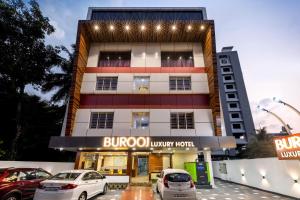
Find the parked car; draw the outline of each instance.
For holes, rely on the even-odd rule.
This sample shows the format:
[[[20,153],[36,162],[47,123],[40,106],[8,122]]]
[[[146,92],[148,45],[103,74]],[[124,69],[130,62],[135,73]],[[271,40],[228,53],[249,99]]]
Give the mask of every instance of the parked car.
[[[22,200],[29,199],[33,197],[36,189],[39,185],[40,182],[50,177],[51,175],[50,173],[42,169],[36,168],[2,168],[4,169],[0,169],[0,200]]]
[[[196,200],[196,189],[194,184],[190,175],[187,171],[180,169],[164,169],[158,176],[157,184],[156,188],[157,192],[161,195],[162,199],[164,200],[173,199],[171,200],[177,199]]]
[[[39,186],[34,195],[34,200],[86,200],[97,195],[101,193],[104,194],[108,191],[108,185],[106,177],[102,175],[96,171],[92,170],[71,170],[69,171],[65,171],[57,174],[47,180],[41,182]]]

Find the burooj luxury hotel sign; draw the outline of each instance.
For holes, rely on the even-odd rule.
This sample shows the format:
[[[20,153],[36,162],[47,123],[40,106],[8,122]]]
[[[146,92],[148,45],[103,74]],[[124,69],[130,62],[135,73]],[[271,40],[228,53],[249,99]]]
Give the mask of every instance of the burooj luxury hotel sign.
[[[281,160],[300,160],[300,134],[293,134],[293,135],[278,137],[276,137],[273,139],[277,153],[278,159]]]
[[[170,148],[182,148],[195,147],[194,142],[192,141],[174,141],[170,140],[158,141],[151,141],[151,137],[104,137],[103,143],[103,147],[110,148],[161,148],[165,148],[163,147]]]

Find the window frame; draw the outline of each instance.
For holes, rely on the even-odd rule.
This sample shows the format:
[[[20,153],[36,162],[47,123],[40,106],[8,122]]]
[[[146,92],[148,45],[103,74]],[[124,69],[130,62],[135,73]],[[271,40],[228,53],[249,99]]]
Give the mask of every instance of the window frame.
[[[192,89],[192,83],[191,76],[169,76],[169,90],[172,91],[191,91]],[[179,86],[179,81],[182,81],[181,89],[177,86]],[[173,81],[175,81],[175,87],[173,87],[174,85],[170,83]],[[190,84],[186,84],[187,81]],[[175,80],[172,80],[173,79]],[[183,80],[180,80],[181,79]]]
[[[111,129],[113,128],[114,118],[114,112],[91,112],[90,116],[89,129]],[[100,122],[101,119],[98,118],[102,115],[100,114],[105,115],[105,119],[104,122]],[[95,119],[93,119],[93,114],[97,114],[97,117],[96,122],[93,122]],[[108,120],[108,117],[111,117],[112,118],[111,122],[106,120]],[[94,124],[92,123],[96,123],[96,127],[92,126]],[[104,126],[98,125],[101,124],[99,123],[104,124]],[[113,116],[108,116],[111,115]]]
[[[95,90],[98,91],[116,91],[118,86],[118,76],[97,76],[96,79],[96,86]],[[102,82],[101,87],[97,87],[99,86],[99,82],[100,80],[98,79],[103,79],[101,80]],[[107,88],[105,81],[108,80],[109,80],[109,85]],[[115,82],[116,82],[114,87],[113,83],[114,85],[114,81]]]
[[[185,130],[195,129],[195,123],[194,112],[171,112],[170,115],[170,128],[176,130],[174,129]],[[175,115],[176,125],[175,124],[173,120]],[[188,121],[190,117],[191,117],[192,122]],[[183,120],[181,119],[184,118],[184,120],[183,122],[179,120]],[[192,114],[190,115],[192,116],[188,116],[188,115]]]

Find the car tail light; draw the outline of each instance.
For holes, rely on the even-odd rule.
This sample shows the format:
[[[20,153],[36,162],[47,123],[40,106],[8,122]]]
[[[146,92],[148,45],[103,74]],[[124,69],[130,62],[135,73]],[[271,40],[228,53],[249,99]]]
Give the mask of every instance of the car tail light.
[[[165,187],[169,188],[167,177],[165,176],[163,180],[163,182]]]
[[[69,184],[61,186],[61,190],[66,190],[73,189],[77,187],[77,185],[73,184]]]
[[[44,189],[46,187],[42,184],[39,184],[38,189]]]

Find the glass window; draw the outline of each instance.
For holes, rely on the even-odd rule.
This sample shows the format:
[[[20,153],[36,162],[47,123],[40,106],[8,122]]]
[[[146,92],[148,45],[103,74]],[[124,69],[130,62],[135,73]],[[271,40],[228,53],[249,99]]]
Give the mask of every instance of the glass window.
[[[132,124],[133,128],[148,128],[149,126],[149,112],[134,112],[132,115]]]
[[[183,113],[179,112],[181,113],[171,113],[171,129],[194,129],[194,114],[192,113]]]
[[[170,77],[169,80],[169,89],[172,90],[191,90],[191,77]]]
[[[194,63],[193,52],[191,51],[176,52],[172,51],[167,51],[163,52],[162,50],[161,55],[161,66],[164,67],[194,67]]]
[[[233,123],[232,125],[232,129],[242,129],[242,124],[240,123]]]
[[[135,76],[134,78],[133,89],[134,91],[143,93],[144,92],[148,92],[150,87],[150,77],[148,76]]]
[[[2,182],[14,182],[18,180],[18,176],[19,172],[15,171],[8,171],[8,173],[6,177],[2,179]]]
[[[229,102],[228,107],[232,109],[237,108],[239,108],[239,104],[236,102],[232,103],[230,103]]]
[[[235,88],[233,84],[225,84],[225,89],[230,90],[236,89]]]
[[[82,173],[59,173],[54,176],[49,179],[51,180],[74,180]]]
[[[223,73],[227,73],[232,72],[231,68],[229,67],[223,67],[222,70]]]
[[[50,176],[51,175],[46,172],[45,171],[37,170],[36,173],[37,179],[46,179],[50,177]]]
[[[172,174],[167,174],[166,177],[168,181],[173,182],[188,182],[192,179],[191,178],[189,174],[181,173],[170,173]]]
[[[229,75],[227,75],[222,78],[226,81],[230,81],[233,80],[233,76]]]
[[[82,180],[92,180],[96,178],[93,172],[89,172],[87,173],[83,176]]]
[[[90,124],[90,128],[93,129],[112,129],[113,125],[114,112],[93,112],[91,113]]]
[[[238,113],[231,113],[230,116],[231,114],[231,118],[235,119],[240,118],[240,114]]]
[[[96,90],[117,90],[118,77],[97,77]]]
[[[130,67],[131,57],[131,51],[114,52],[106,51],[104,52],[100,52],[98,67]]]
[[[228,99],[236,99],[237,98],[237,94],[235,93],[228,93],[226,94]]]

